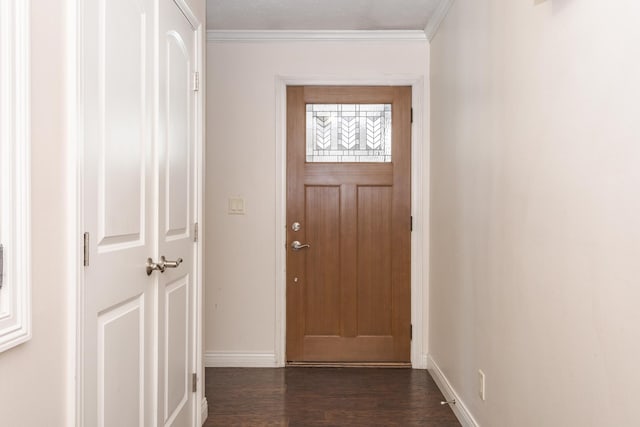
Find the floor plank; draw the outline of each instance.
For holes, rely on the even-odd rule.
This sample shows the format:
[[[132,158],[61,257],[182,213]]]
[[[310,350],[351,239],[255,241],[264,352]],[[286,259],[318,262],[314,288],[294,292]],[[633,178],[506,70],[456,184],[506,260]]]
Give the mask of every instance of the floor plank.
[[[206,368],[206,394],[209,406],[209,413],[205,427],[222,426],[423,426],[444,427],[461,426],[449,406],[441,406],[442,395],[427,371],[406,369],[348,368],[290,368],[280,369]]]

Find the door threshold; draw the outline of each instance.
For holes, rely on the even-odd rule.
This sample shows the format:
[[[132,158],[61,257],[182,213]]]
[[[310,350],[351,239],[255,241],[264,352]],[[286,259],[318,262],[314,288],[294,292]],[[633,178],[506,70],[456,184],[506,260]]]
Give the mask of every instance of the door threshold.
[[[294,362],[288,361],[285,366],[288,367],[323,368],[382,368],[409,369],[413,367],[410,362],[302,362],[296,361]]]

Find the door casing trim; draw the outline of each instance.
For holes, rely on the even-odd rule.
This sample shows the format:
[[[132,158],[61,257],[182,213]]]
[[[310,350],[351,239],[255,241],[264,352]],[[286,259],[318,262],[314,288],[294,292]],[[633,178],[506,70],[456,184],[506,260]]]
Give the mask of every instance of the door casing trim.
[[[411,144],[412,165],[411,170],[411,210],[413,218],[413,232],[411,238],[411,322],[413,326],[413,338],[411,344],[411,364],[414,369],[426,369],[425,356],[428,351],[424,337],[426,305],[425,297],[428,293],[428,247],[429,219],[428,215],[429,187],[425,183],[427,161],[424,159],[429,153],[429,143],[425,136],[425,84],[423,75],[411,74],[374,74],[355,77],[351,75],[282,75],[276,76],[275,86],[276,92],[276,160],[276,222],[275,227],[276,233],[275,262],[276,266],[275,289],[275,339],[274,343],[276,362],[279,367],[284,367],[286,362],[286,221],[286,98],[286,86],[301,85],[327,86],[331,85],[354,86],[412,86],[412,107],[414,111]]]

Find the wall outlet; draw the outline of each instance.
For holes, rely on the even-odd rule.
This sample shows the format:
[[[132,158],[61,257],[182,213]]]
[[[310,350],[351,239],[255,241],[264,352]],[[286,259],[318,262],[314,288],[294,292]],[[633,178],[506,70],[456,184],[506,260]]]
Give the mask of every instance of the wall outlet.
[[[486,379],[485,374],[481,369],[478,370],[479,388],[479,397],[484,401],[486,400],[485,389],[485,383]]]

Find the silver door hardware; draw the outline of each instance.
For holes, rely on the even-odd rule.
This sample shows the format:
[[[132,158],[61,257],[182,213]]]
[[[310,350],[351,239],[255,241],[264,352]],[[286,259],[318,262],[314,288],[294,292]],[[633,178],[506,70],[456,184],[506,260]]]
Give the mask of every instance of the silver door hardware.
[[[193,75],[193,91],[195,91],[195,92],[199,91],[200,85],[199,73],[198,72],[194,72]]]
[[[176,268],[183,262],[183,258],[179,258],[175,261],[170,261],[166,260],[165,256],[161,256],[160,261],[158,264],[162,265],[164,268],[160,271],[163,272],[165,268]]]
[[[165,256],[161,256],[160,261],[156,264],[151,257],[147,259],[146,269],[147,275],[151,275],[153,271],[157,270],[163,273],[168,268],[176,268],[183,262],[183,258],[179,258],[175,261],[170,261],[166,260]]]
[[[447,401],[441,401],[440,404],[443,405],[454,405],[456,404],[456,400],[454,399]]]
[[[291,246],[294,251],[297,251],[304,248],[310,248],[310,244],[302,244],[298,241],[293,241],[295,242],[292,242]]]
[[[90,236],[88,232],[85,232],[83,236],[83,266],[89,266],[89,240]]]
[[[298,232],[301,228],[301,224],[298,222],[294,222],[291,227],[294,232]]]
[[[146,272],[149,277],[155,269],[163,273],[165,269],[165,268],[164,264],[157,263],[153,262],[153,258],[149,258],[147,259],[146,268]]]
[[[294,277],[293,281],[295,282],[293,283],[297,283],[299,281],[298,277]]]
[[[198,237],[199,229],[198,222],[194,223],[194,242],[196,242],[198,241]]]
[[[0,244],[0,289],[2,288],[3,284],[3,277],[4,273],[3,266],[4,253],[4,249],[2,244]]]
[[[198,374],[194,373],[192,375],[192,392],[197,392],[197,375]]]

